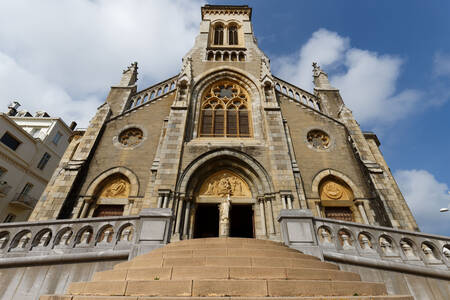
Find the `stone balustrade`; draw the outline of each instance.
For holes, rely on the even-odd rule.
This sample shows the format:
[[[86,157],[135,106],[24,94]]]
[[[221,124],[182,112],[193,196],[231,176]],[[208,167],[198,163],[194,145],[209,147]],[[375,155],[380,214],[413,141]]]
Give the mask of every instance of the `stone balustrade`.
[[[208,61],[219,61],[221,62],[226,61],[243,62],[247,60],[246,50],[244,49],[235,49],[232,48],[228,49],[210,49],[207,51],[206,58],[204,58]]]
[[[282,94],[287,97],[298,103],[305,105],[315,110],[322,112],[322,107],[319,98],[312,94],[299,88],[284,81],[274,76],[275,85],[275,89]]]
[[[304,252],[318,256],[326,260],[377,267],[413,273],[415,272],[439,277],[439,273],[444,277],[450,279],[450,238],[446,237],[385,227],[375,226],[343,221],[313,217],[310,211],[298,210],[283,210],[280,215],[279,220],[281,224],[283,240],[289,246]]]
[[[88,218],[84,219],[58,220],[31,222],[8,223],[0,224],[0,266],[10,265],[18,265],[29,262],[36,264],[48,262],[52,262],[56,258],[62,262],[66,260],[87,260],[119,258],[127,259],[142,252],[141,248],[150,249],[161,246],[167,243],[171,225],[172,215],[170,209],[150,209],[144,210],[137,216]]]
[[[170,78],[164,81],[143,90],[137,93],[132,97],[126,110],[129,110],[147,103],[150,101],[154,101],[167,94],[174,91],[176,87],[176,83],[178,75]]]

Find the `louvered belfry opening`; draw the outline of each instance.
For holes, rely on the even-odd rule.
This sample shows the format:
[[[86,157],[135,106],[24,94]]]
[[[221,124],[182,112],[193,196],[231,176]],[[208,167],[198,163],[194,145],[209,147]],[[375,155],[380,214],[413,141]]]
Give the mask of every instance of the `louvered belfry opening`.
[[[202,98],[200,121],[200,137],[242,137],[246,138],[251,136],[251,123],[249,110],[250,104],[250,100],[248,94],[244,88],[233,82],[229,81],[223,81],[213,84],[207,89]]]

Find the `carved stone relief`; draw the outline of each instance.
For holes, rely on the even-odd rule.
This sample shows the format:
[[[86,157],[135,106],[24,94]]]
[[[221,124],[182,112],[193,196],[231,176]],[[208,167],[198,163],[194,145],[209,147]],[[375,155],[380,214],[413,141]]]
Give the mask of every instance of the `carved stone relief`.
[[[320,192],[320,196],[321,200],[352,200],[353,196],[351,190],[346,186],[344,184],[333,178],[330,178],[325,180],[325,182],[321,184]]]
[[[142,142],[143,137],[143,133],[141,129],[137,128],[129,128],[120,133],[118,140],[122,145],[129,147],[130,147],[134,146]]]
[[[307,135],[307,140],[309,144],[313,147],[317,149],[324,150],[330,147],[330,138],[327,133],[321,130],[314,129],[314,130],[309,131]]]
[[[249,188],[246,182],[236,175],[229,171],[222,171],[213,175],[206,180],[201,187],[199,195],[206,196],[226,197],[228,194],[232,197],[251,197],[251,193]]]
[[[127,198],[130,192],[130,184],[125,178],[121,177],[115,177],[115,178],[108,180],[108,181],[103,187],[99,195],[99,198]]]

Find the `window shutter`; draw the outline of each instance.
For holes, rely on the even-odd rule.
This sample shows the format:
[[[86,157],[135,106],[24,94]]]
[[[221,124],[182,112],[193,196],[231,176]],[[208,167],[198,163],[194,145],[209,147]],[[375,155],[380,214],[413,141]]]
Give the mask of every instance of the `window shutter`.
[[[249,128],[248,111],[246,110],[240,110],[239,113],[239,135],[244,137],[248,137],[250,134]]]
[[[237,111],[233,108],[227,110],[227,136],[233,137],[237,136]]]
[[[214,136],[224,136],[224,110],[222,109],[217,109],[216,111],[215,109],[214,124]]]
[[[208,109],[202,111],[202,117],[201,134],[199,135],[204,136],[211,136],[212,134],[212,110]]]

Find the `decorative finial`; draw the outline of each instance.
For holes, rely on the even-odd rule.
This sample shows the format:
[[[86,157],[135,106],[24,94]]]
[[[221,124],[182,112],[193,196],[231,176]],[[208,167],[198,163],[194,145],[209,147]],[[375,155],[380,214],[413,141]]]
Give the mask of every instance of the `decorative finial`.
[[[123,73],[122,78],[120,82],[120,86],[130,86],[134,85],[138,78],[137,79],[138,71],[137,73],[138,67],[138,63],[136,62],[132,63],[130,63],[132,64],[126,68],[128,69],[123,70]]]

